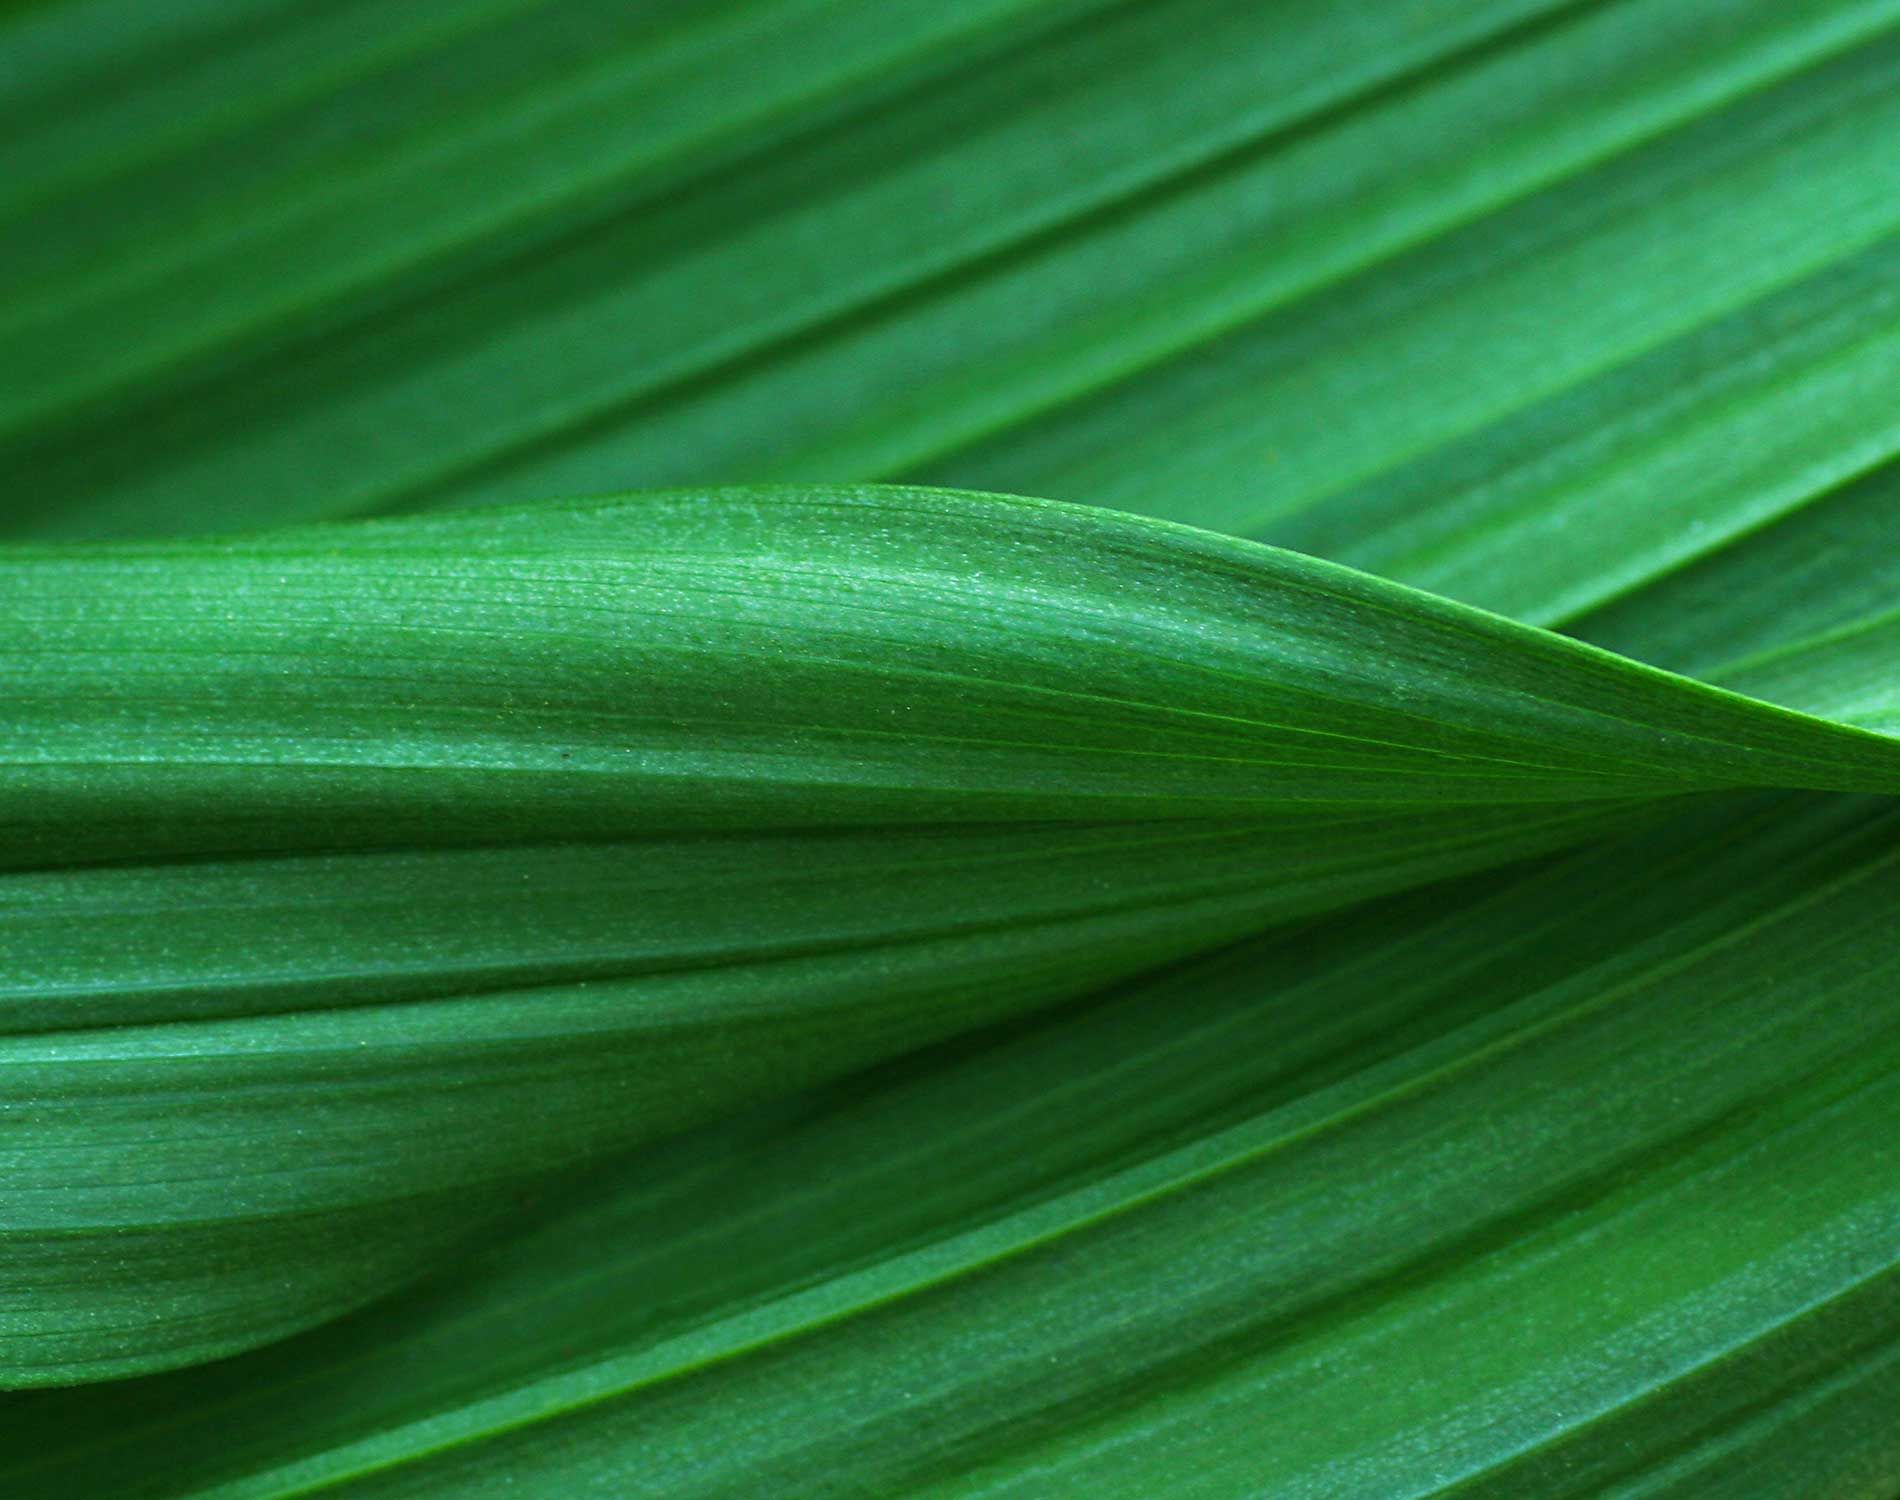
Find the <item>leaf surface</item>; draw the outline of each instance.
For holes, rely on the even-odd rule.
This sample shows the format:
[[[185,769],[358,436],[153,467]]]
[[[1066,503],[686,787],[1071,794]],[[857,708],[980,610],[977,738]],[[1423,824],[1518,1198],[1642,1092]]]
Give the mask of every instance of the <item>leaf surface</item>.
[[[1885,1498],[1897,1488],[1891,804],[1761,787],[1892,791],[1900,724],[1893,0],[1440,0],[1394,8],[1192,0],[735,0],[718,3],[43,0],[0,15],[0,528],[37,538],[145,536],[669,485],[668,495],[243,538],[0,553],[0,1379],[33,1384],[151,1371],[296,1336],[192,1371],[0,1398],[0,1489],[27,1495],[1026,1495]],[[1361,572],[1146,522],[868,481],[1027,491],[1248,534]]]
[[[1894,5],[1887,0],[1780,6],[1745,0],[1554,4],[1469,0],[1389,11],[1203,0],[1139,6],[754,3],[612,18],[576,1],[531,9],[431,3],[384,42],[374,6],[287,20],[275,45],[324,62],[298,89],[243,49],[112,92],[133,157],[21,202],[0,249],[25,261],[0,285],[13,439],[0,449],[12,527],[45,535],[132,534],[651,485],[909,479],[1102,503],[1257,535],[1548,624],[1713,547],[1893,452],[1887,322]],[[18,110],[20,150],[83,157],[112,120],[28,100]],[[99,28],[84,33],[101,73],[145,55]],[[205,123],[186,133],[135,131],[139,111]],[[1452,529],[1482,530],[1485,549],[1449,548]],[[218,91],[242,102],[194,117],[192,104]],[[215,192],[217,213],[179,208]]]
[[[1900,785],[1900,742],[1766,706],[1343,569],[1198,532],[1066,507],[926,491],[803,490],[669,495],[220,542],[16,550],[0,563],[16,606],[0,640],[11,686],[1,789],[14,839],[0,913],[15,960],[0,998],[10,1130],[1,1238],[11,1267],[10,1378],[35,1383],[173,1364],[274,1337],[384,1290],[494,1218],[523,1180],[571,1161],[1297,917],[1603,833],[1678,798],[1755,785],[1880,790]]]
[[[1504,881],[1490,876],[1247,945],[1073,1015],[814,1100],[802,1119],[777,1110],[635,1156],[536,1232],[414,1299],[235,1362],[120,1388],[19,1398],[7,1419],[70,1434],[8,1477],[23,1496],[84,1482],[130,1497],[499,1494],[522,1484],[716,1496],[800,1486],[819,1494],[1194,1493],[1397,1493],[1431,1473],[1430,1495],[1783,1495],[1892,1464],[1896,1300],[1892,963],[1866,962],[1890,915],[1896,866],[1892,810],[1857,802],[1786,799],[1731,806]],[[1648,902],[1624,899],[1636,871],[1666,875]]]

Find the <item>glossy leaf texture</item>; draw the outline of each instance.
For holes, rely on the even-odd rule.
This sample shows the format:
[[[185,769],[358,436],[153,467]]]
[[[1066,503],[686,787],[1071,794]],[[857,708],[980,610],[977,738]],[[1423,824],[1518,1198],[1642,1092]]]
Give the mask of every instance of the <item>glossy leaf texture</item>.
[[[1683,797],[1742,787],[1900,789],[1900,741],[1777,709],[1328,564],[1186,529],[1064,506],[940,492],[805,489],[673,494],[216,542],[16,550],[0,560],[12,612],[0,635],[11,693],[0,788],[12,837],[0,911],[12,963],[5,990],[7,1374],[17,1384],[132,1373],[252,1345],[365,1301],[490,1222],[535,1173],[1238,937],[1253,929],[1596,835]]]
[[[835,1494],[1040,1492],[1182,1483],[1187,1464],[1209,1492],[1329,1493],[1345,1474],[1374,1493],[1400,1493],[1431,1472],[1436,1493],[1798,1495],[1891,1472],[1896,1213],[1888,1142],[1893,828],[1885,804],[1789,799],[1725,803],[1535,873],[1475,877],[1239,949],[1027,1031],[936,1054],[586,1173],[574,1208],[424,1292],[244,1360],[122,1387],[18,1399],[4,1414],[30,1457],[8,1477],[26,1494],[99,1487],[132,1495],[484,1494],[526,1481],[716,1495],[811,1481],[817,1451]],[[1707,653],[1722,624],[1744,660],[1761,626],[1747,593],[1697,619]],[[1703,580],[1666,578],[1645,592],[1664,599]]]
[[[1879,0],[1434,0],[1394,7],[1227,0],[415,0],[36,0],[0,14],[0,532],[0,663],[0,1381],[87,1386],[0,1394],[0,1493],[161,1500],[319,1495],[1360,1496],[1373,1500],[1888,1500],[1900,1493],[1893,802],[1900,714],[1899,342],[1900,4]]]

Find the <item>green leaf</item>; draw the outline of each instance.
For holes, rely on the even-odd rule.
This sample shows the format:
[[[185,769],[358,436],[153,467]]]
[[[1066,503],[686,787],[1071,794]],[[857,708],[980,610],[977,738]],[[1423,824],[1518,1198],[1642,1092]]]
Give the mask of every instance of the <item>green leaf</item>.
[[[146,1497],[471,1496],[606,1484],[627,1495],[1092,1495],[1408,1493],[1427,1474],[1432,1494],[1797,1496],[1900,1461],[1887,1411],[1900,1387],[1893,1139],[1900,1115],[1893,955],[1868,963],[1898,892],[1900,828],[1890,804],[1786,799],[1728,806],[1524,876],[1420,894],[1229,952],[1069,1017],[820,1097],[802,1119],[774,1111],[635,1156],[524,1238],[413,1298],[236,1362],[98,1393],[48,1393],[12,1408],[13,1433],[60,1433],[8,1472],[12,1493]]]
[[[1894,451],[1890,321],[1895,3],[1635,0],[1609,5],[1450,0],[1393,8],[1184,0],[1160,6],[753,3],[617,13],[569,0],[518,14],[437,2],[418,9],[401,56],[378,6],[288,18],[273,44],[326,65],[296,86],[241,50],[107,94],[117,109],[203,123],[180,135],[117,126],[140,155],[23,204],[0,238],[0,421],[12,526],[47,536],[190,530],[367,510],[716,482],[912,479],[1106,504],[1259,535],[1546,623],[1730,537]],[[19,151],[80,153],[97,110],[20,109]],[[1448,526],[1492,531],[1490,555],[1461,571],[1440,554]],[[105,27],[80,44],[123,67]]]
[[[667,485],[672,495],[248,538],[0,555],[0,1380],[92,1380],[273,1347],[141,1379],[0,1396],[0,1490],[32,1496],[993,1495],[1885,1498],[1899,1488],[1891,802],[1749,788],[1894,790],[1897,633],[1895,0],[1430,0],[1399,7],[1195,0],[728,0],[706,3],[37,0],[0,14],[0,529],[35,538],[144,536]],[[1040,493],[1243,533],[1412,586],[1152,523],[863,480]]]
[[[1600,799],[1762,785],[1884,791],[1900,753],[1890,741],[1789,714],[1325,563],[1185,529],[1048,504],[912,489],[700,491],[245,540],[0,553],[17,612],[5,625],[16,689],[0,789],[12,798],[15,864],[74,855],[73,837],[99,848],[204,852],[368,841],[483,842],[518,831],[598,836],[715,825],[778,829],[987,820],[1221,817],[1294,808],[1317,814]]]
[[[1736,787],[1900,788],[1900,742],[1785,712],[1330,565],[1170,526],[1047,504],[898,489],[676,494],[219,542],[14,550],[0,564],[16,612],[0,629],[12,707],[0,746],[0,803],[14,835],[1,915],[13,954],[0,1082],[12,1112],[0,1230],[11,1270],[6,1378],[25,1384],[134,1372],[250,1346],[367,1300],[493,1221],[530,1175],[1213,945],[1283,920],[1599,834],[1664,801]]]

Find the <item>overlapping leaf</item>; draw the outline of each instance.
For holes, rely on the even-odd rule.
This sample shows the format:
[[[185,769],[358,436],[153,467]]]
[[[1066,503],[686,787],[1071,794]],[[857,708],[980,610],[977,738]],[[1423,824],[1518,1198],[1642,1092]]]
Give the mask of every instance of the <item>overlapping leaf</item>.
[[[0,1235],[8,1266],[8,1374],[31,1382],[151,1368],[251,1344],[366,1299],[492,1219],[522,1178],[581,1156],[1291,918],[1611,829],[1657,800],[1744,786],[1900,788],[1900,742],[1777,710],[1334,567],[1203,534],[1068,508],[923,491],[678,494],[230,542],[17,551],[0,563],[14,609],[0,642],[11,690],[1,786],[9,828],[6,1098],[13,1109]]]
[[[234,1364],[92,1396],[25,1399],[8,1414],[18,1435],[55,1425],[73,1433],[10,1475],[27,1495],[82,1483],[135,1496],[482,1493],[527,1481],[692,1494],[812,1484],[815,1441],[836,1493],[986,1493],[1181,1483],[1179,1423],[1192,1423],[1195,1472],[1214,1494],[1270,1483],[1298,1495],[1352,1482],[1396,1491],[1426,1467],[1462,1493],[1792,1495],[1890,1470],[1895,1327],[1890,1096],[1892,815],[1883,805],[1786,800],[1720,807],[1550,869],[1429,892],[1230,954],[1024,1036],[751,1118],[632,1159],[570,1214],[417,1300]],[[1727,595],[1737,645],[1755,623],[1744,595]],[[1473,1328],[1495,1352],[1474,1362]]]
[[[1896,897],[1892,810],[1785,800],[1729,809],[1517,879],[1435,892],[1231,953],[1029,1034],[815,1101],[804,1121],[777,1111],[631,1159],[575,1209],[418,1300],[196,1375],[15,1405],[12,1432],[62,1431],[7,1475],[22,1496],[83,1484],[134,1497],[500,1494],[523,1485],[657,1495],[1102,1493],[1401,1492],[1429,1472],[1440,1494],[1803,1494],[1758,1466],[1762,1452],[1805,1483],[1888,1471],[1896,1435],[1878,1416],[1896,1397],[1896,1040],[1893,964],[1866,961]],[[1637,872],[1667,876],[1653,900],[1626,899]]]
[[[468,1271],[316,1334],[201,1372],[0,1402],[6,1481],[26,1495],[756,1493],[1883,1496],[1894,1487],[1891,845],[1884,804],[1723,793],[1760,785],[1891,788],[1895,649],[1893,4],[1678,0],[1377,6],[752,0],[728,5],[62,3],[0,19],[0,466],[15,534],[120,535],[706,480],[900,478],[1044,493],[1244,531],[1548,625],[1762,700],[1751,704],[1336,571],[1169,531],[919,493],[669,499],[428,526],[10,558],[4,576],[7,743],[0,1362],[27,1381],[152,1369],[283,1334],[482,1243]],[[1634,823],[1653,830],[1529,877],[1480,876],[1275,938],[962,1056],[941,1053],[642,1152],[557,1214],[563,1163],[1287,920]],[[513,1249],[491,1231],[554,1216]]]

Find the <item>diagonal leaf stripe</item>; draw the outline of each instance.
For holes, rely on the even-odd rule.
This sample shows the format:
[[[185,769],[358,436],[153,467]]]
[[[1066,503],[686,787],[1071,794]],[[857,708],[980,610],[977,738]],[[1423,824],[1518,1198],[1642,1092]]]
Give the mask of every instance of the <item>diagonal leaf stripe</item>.
[[[4,1419],[67,1434],[8,1475],[22,1496],[83,1484],[128,1498],[497,1495],[514,1486],[608,1484],[634,1495],[1142,1493],[1179,1483],[1182,1441],[1206,1493],[1396,1493],[1424,1469],[1434,1495],[1784,1494],[1893,1462],[1892,1428],[1869,1418],[1900,1391],[1895,1178],[1892,965],[1864,963],[1865,938],[1889,920],[1899,849],[1891,807],[1786,799],[1725,807],[1514,879],[1437,890],[1247,946],[1122,993],[1108,1005],[842,1092],[800,1121],[775,1112],[638,1155],[535,1233],[411,1304],[161,1383],[24,1399]],[[1650,903],[1623,899],[1635,870],[1670,876]],[[1475,1349],[1474,1322],[1500,1335]]]
[[[359,85],[300,104],[268,68],[162,76],[163,119],[238,81],[249,102],[208,132],[91,179],[14,217],[0,249],[44,266],[0,279],[13,438],[0,447],[10,526],[46,535],[189,530],[366,510],[718,481],[912,479],[1118,505],[1260,535],[1521,614],[1523,595],[1497,586],[1522,571],[1571,569],[1572,610],[1636,582],[1637,553],[1680,562],[1892,452],[1892,372],[1877,330],[1889,292],[1892,0],[1775,6],[1744,0],[1381,8],[1183,3],[1108,7],[759,4],[700,8],[676,31],[628,30],[591,72],[574,36],[601,35],[598,7],[570,0],[512,19],[490,6],[419,7],[410,61],[377,63],[347,37],[302,39]],[[1522,489],[1562,483],[1571,524],[1633,527],[1630,547],[1554,546]],[[186,336],[202,352],[52,414],[44,403]],[[1474,514],[1496,528],[1494,563],[1456,573],[1425,547]],[[90,118],[21,104],[19,151],[52,150]],[[1495,474],[1484,460],[1549,451],[1555,425],[1575,459],[1558,473]],[[1693,453],[1694,427],[1651,443],[1661,402],[1715,430]],[[179,196],[256,182],[209,214],[175,212]],[[109,268],[173,266],[127,304]],[[1406,525],[1432,502],[1477,486],[1446,518]],[[301,296],[311,305],[287,324],[260,309]]]

